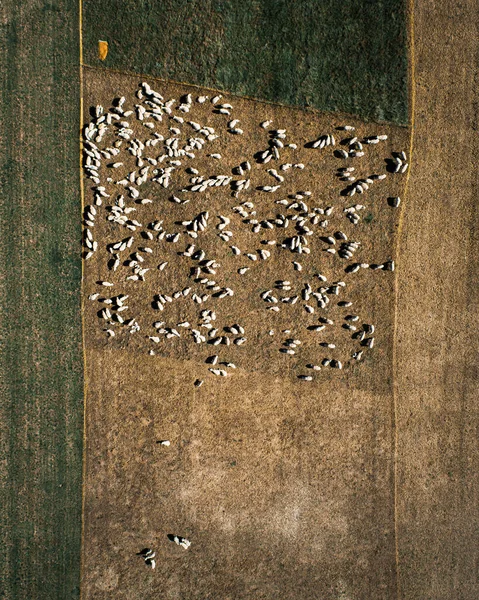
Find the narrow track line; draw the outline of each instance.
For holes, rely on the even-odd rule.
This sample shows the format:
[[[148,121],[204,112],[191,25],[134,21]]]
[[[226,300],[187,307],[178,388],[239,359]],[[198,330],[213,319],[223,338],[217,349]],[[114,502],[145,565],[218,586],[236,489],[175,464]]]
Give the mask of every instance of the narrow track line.
[[[399,442],[398,423],[398,390],[397,383],[398,379],[397,350],[398,308],[399,274],[400,267],[395,269],[394,290],[393,341],[392,353],[393,371],[393,420],[394,442],[393,474],[394,480],[394,522],[395,544],[396,580],[396,590],[397,600],[401,600],[399,542],[398,527],[398,446]],[[404,212],[406,203],[413,160],[415,125],[415,114],[416,84],[415,77],[414,0],[409,0],[407,9],[409,18],[409,37],[408,41],[409,51],[409,92],[410,96],[409,115],[410,138],[408,159],[409,163],[403,193],[403,200],[399,215],[395,241],[395,249],[394,253],[395,261],[399,263],[400,250],[404,219]]]
[[[82,496],[81,519],[81,537],[80,560],[80,599],[84,599],[84,552],[85,530],[85,509],[86,487],[87,457],[87,394],[88,390],[86,372],[86,360],[84,295],[83,293],[85,261],[81,259],[80,308],[81,312],[83,371],[83,437],[82,460]],[[79,75],[80,97],[79,125],[78,129],[79,137],[79,158],[80,192],[81,203],[80,210],[80,218],[82,220],[85,206],[85,193],[83,179],[82,159],[83,155],[82,125],[83,123],[83,20],[82,16],[83,10],[83,5],[82,0],[79,0]]]

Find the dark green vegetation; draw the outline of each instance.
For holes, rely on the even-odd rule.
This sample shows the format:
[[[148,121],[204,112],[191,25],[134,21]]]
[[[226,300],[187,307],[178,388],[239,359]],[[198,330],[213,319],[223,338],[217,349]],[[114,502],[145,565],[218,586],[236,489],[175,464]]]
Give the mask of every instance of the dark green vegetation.
[[[407,124],[407,21],[405,0],[390,1],[386,0],[241,0],[114,0],[104,3],[93,0],[84,0],[84,40],[85,60],[87,64],[125,70],[223,89],[239,94],[292,105],[309,106],[328,111],[345,111],[363,118]],[[98,40],[109,41],[109,54],[103,63],[98,58]]]
[[[83,431],[83,401],[80,293],[81,274],[80,251],[81,222],[78,131],[79,117],[79,70],[78,3],[62,0],[39,1],[29,0],[7,0],[1,4],[0,88],[0,186],[2,193],[0,208],[0,424],[1,430],[0,469],[0,598],[14,600],[73,599],[79,596],[80,568],[82,435]]]

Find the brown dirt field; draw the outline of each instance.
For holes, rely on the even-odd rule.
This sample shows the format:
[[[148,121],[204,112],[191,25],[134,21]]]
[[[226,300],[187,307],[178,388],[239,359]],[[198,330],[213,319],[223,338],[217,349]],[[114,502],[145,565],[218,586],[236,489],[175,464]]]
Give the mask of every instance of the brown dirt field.
[[[344,274],[345,261],[321,251],[328,246],[315,235],[311,240],[312,253],[304,259],[277,248],[268,261],[246,262],[227,251],[229,244],[217,239],[214,221],[200,244],[226,267],[214,277],[223,285],[235,285],[235,296],[224,311],[219,300],[209,299],[204,308],[217,308],[219,324],[247,323],[247,345],[222,347],[165,340],[153,345],[144,336],[155,334],[150,323],[161,319],[171,326],[191,315],[179,310],[154,311],[149,304],[158,287],[167,294],[185,286],[179,252],[193,239],[155,249],[151,259],[153,267],[167,255],[170,263],[162,280],[154,269],[143,282],[124,282],[125,267],[112,274],[106,268],[107,253],[101,249],[86,264],[84,285],[86,337],[87,418],[83,592],[84,599],[164,597],[189,598],[391,598],[396,594],[394,498],[394,415],[392,365],[394,273],[364,269],[354,274]],[[211,104],[203,105],[200,122],[218,123],[239,117],[245,136],[221,136],[215,143],[223,157],[220,165],[232,166],[267,146],[268,135],[257,123],[269,117],[275,126],[288,129],[288,141],[298,141],[297,157],[307,166],[282,187],[289,193],[311,189],[311,206],[337,206],[325,235],[340,229],[363,243],[354,260],[374,263],[393,257],[398,211],[388,206],[385,198],[402,194],[405,176],[389,176],[361,197],[343,198],[334,170],[346,163],[333,157],[331,151],[304,149],[303,143],[346,122],[356,126],[359,136],[388,133],[389,141],[367,148],[366,156],[357,163],[361,176],[385,171],[384,158],[408,147],[409,130],[392,126],[365,124],[346,117],[271,105],[233,97],[233,117],[211,114]],[[257,298],[258,291],[269,289],[276,278],[289,279],[297,287],[320,270],[330,281],[346,280],[348,290],[307,319],[301,305],[282,304],[281,313],[270,313]],[[261,217],[270,216],[272,200],[286,195],[251,192],[235,200],[221,189],[195,197],[184,207],[166,201],[173,191],[154,188],[155,203],[140,207],[145,223],[156,217],[164,219],[170,232],[175,220],[193,217],[206,207],[212,215],[253,197]],[[376,325],[376,345],[359,364],[338,350],[326,351],[305,327],[324,313],[339,325],[348,312]],[[116,327],[117,335],[108,341],[95,313],[104,306],[85,298],[94,292],[130,294],[128,316],[142,317],[142,330],[133,336]],[[135,91],[141,78],[86,68],[84,72],[85,122],[90,106],[99,103],[108,108],[113,97]],[[295,375],[306,372],[305,362],[317,362],[327,355],[344,360],[343,371],[323,367],[312,382],[300,382]],[[239,367],[225,379],[208,374],[205,358],[216,353]],[[295,358],[278,353],[284,327],[305,341]],[[123,238],[99,215],[93,231],[101,244]],[[254,250],[260,247],[251,232],[234,226],[234,244]],[[146,80],[168,98],[198,89]],[[360,201],[366,206],[360,224],[353,227],[341,210]],[[157,569],[151,572],[135,553],[147,545],[157,551]],[[207,156],[193,165],[203,173],[229,173]],[[193,543],[187,552],[166,539],[170,533],[186,536]],[[333,335],[350,354],[355,344],[338,325]],[[255,186],[275,183],[254,164],[252,179]],[[240,281],[234,270],[244,265],[253,267]],[[338,309],[335,300],[351,299],[353,308]],[[294,272],[290,261],[299,260],[305,265],[302,273]],[[98,279],[116,282],[112,289],[97,286]],[[91,183],[86,184],[86,204],[92,201]],[[161,439],[172,440],[168,449],[155,443]],[[192,385],[198,376],[206,381],[200,389]],[[180,188],[188,183],[179,176]]]
[[[474,1],[456,3],[449,0],[441,3],[429,1],[415,3],[416,86],[414,153],[401,238],[398,274],[397,413],[398,455],[398,536],[400,575],[400,597],[405,599],[472,600],[479,597],[478,559],[479,513],[478,490],[479,455],[477,442],[478,422],[478,283],[478,235],[479,227],[477,169],[478,143],[478,3]]]

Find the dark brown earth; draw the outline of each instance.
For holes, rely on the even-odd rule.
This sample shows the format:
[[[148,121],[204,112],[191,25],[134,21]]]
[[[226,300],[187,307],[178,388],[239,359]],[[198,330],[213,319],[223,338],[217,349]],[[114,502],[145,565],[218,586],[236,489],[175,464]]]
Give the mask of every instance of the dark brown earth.
[[[139,598],[164,595],[171,598],[314,598],[391,598],[397,589],[394,526],[394,453],[392,356],[394,273],[366,270],[347,276],[344,271],[345,262],[320,250],[328,245],[311,238],[311,259],[282,251],[244,276],[244,286],[235,282],[235,296],[225,317],[257,332],[246,346],[218,350],[216,346],[174,343],[151,344],[144,336],[155,334],[150,323],[161,318],[173,326],[185,315],[155,312],[150,307],[152,292],[182,289],[181,259],[176,255],[191,239],[175,244],[166,281],[154,269],[144,283],[124,282],[124,268],[112,273],[105,268],[108,255],[100,250],[85,265],[84,297],[98,291],[102,296],[128,292],[132,316],[142,317],[142,330],[134,335],[118,333],[108,342],[96,312],[104,305],[85,300],[87,388],[87,446],[83,588],[85,598]],[[386,197],[402,194],[405,176],[390,176],[361,197],[341,198],[334,168],[345,165],[328,151],[304,150],[303,143],[346,122],[356,126],[360,136],[387,132],[389,141],[370,148],[356,165],[361,176],[385,171],[385,158],[409,146],[408,129],[363,123],[338,115],[320,114],[228,97],[246,133],[239,141],[240,151],[221,140],[221,163],[233,166],[265,146],[267,135],[257,124],[267,118],[288,131],[288,141],[301,141],[298,155],[308,168],[275,199],[298,190],[312,189],[311,206],[336,206],[327,235],[339,229],[363,243],[356,260],[380,263],[393,255],[395,222],[399,212],[387,205]],[[331,308],[313,314],[315,323],[321,314],[339,320],[352,311],[376,326],[376,345],[361,364],[346,360],[343,371],[323,368],[311,383],[297,380],[307,360],[279,354],[278,330],[289,326],[305,343],[305,355],[316,364],[325,351],[307,330],[302,302],[289,314],[284,304],[278,320],[257,299],[258,290],[267,289],[277,273],[298,283],[315,271],[325,272],[329,282],[342,278],[348,283],[344,298],[354,302],[354,309]],[[84,116],[93,103],[108,107],[111,98],[136,89],[137,77],[84,69]],[[160,193],[145,223],[154,215],[169,222],[198,214],[204,201],[200,193],[180,209],[166,200],[174,190]],[[253,191],[236,201],[224,192],[210,195],[207,206],[213,216],[222,208],[254,199],[260,212],[271,196]],[[204,359],[215,352],[239,367],[224,379],[209,374]],[[355,227],[346,220],[341,208],[358,202],[365,204],[364,219]],[[100,245],[116,240],[106,225],[101,207],[93,232]],[[195,89],[149,80],[167,99]],[[147,546],[157,551],[157,568],[152,572],[135,553]],[[204,158],[194,163],[201,173],[224,172],[211,158]],[[187,552],[166,538],[172,533],[187,537],[193,543]],[[203,242],[218,255],[226,245],[214,235]],[[226,252],[219,260],[232,273],[249,260],[230,267],[232,256]],[[251,241],[251,234],[237,234],[233,240],[244,250]],[[348,347],[344,330],[336,328],[333,339]],[[306,269],[298,274],[292,270],[291,260],[300,260]],[[216,307],[220,321],[223,306],[211,299],[204,308]],[[115,282],[113,289],[95,285],[98,279]],[[198,376],[206,382],[197,390],[192,383]],[[157,440],[170,439],[171,447],[158,446]],[[90,185],[87,181],[85,202],[91,202]],[[169,248],[162,243],[157,263]],[[211,105],[205,105],[204,115],[211,113]],[[275,336],[265,334],[274,326]]]

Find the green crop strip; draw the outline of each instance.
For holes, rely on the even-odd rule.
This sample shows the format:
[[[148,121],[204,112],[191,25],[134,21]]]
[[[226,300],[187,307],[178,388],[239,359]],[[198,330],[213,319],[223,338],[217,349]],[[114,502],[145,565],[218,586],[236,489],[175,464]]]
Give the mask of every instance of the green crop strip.
[[[1,525],[0,578],[0,597],[14,600],[73,599],[79,596],[80,572],[82,435],[83,431],[83,374],[80,297],[81,273],[80,251],[81,219],[79,168],[79,64],[78,5],[64,0],[42,2],[6,0],[1,7],[2,43],[0,47],[0,181],[2,192],[0,208],[0,393],[1,453],[0,519]]]
[[[84,41],[85,63],[135,72],[226,90],[259,99],[299,106],[308,106],[327,111],[344,111],[366,119],[406,124],[408,119],[407,66],[407,21],[405,1],[323,0],[245,0],[238,2],[226,0],[113,0],[106,4],[93,0],[84,0]],[[103,63],[98,58],[98,40],[109,41],[109,54]]]

